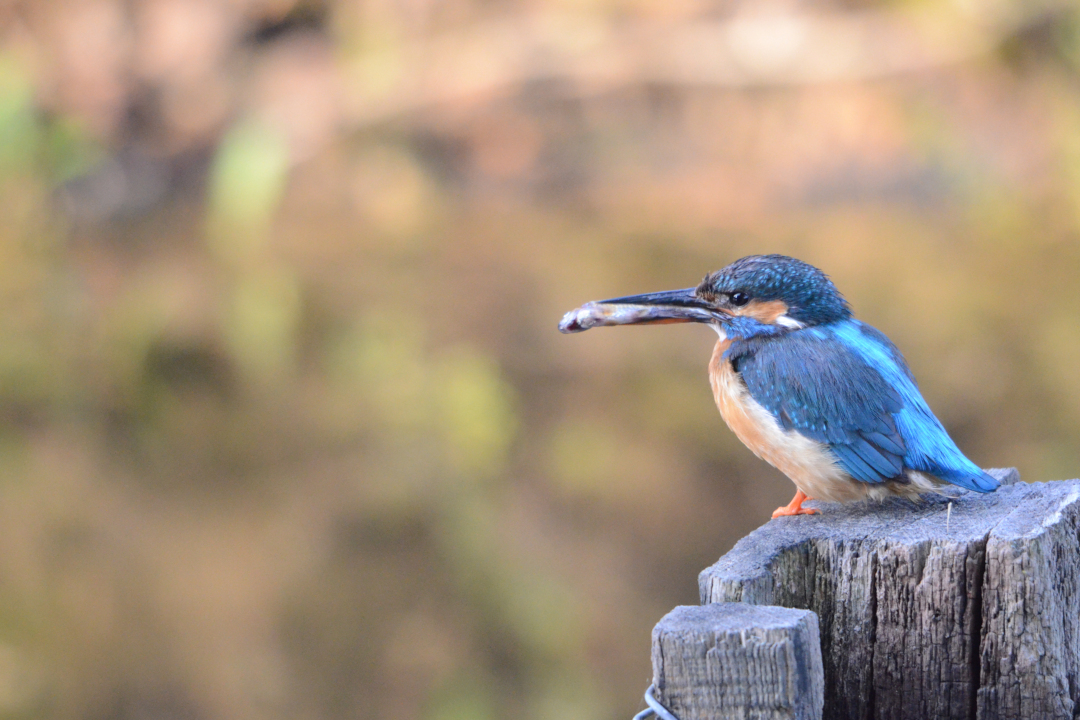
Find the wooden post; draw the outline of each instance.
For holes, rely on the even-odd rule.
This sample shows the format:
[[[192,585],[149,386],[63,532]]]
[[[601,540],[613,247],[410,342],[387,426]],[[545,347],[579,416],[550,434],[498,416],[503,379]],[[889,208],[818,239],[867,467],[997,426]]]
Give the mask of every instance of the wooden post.
[[[703,606],[680,606],[665,616],[653,631],[652,657],[657,698],[680,720],[818,720],[822,717],[823,677],[817,617],[811,611],[774,607],[759,607],[738,603],[720,603]]]
[[[934,497],[916,503],[902,500],[844,506],[822,504],[820,515],[779,518],[753,532],[699,577],[702,603],[737,602],[810,609],[819,616],[825,683],[824,717],[833,720],[956,718],[970,720],[1075,718],[1080,712],[1080,480],[1023,484],[1014,470],[991,471],[1005,483],[997,492],[984,495],[964,493],[951,501]]]

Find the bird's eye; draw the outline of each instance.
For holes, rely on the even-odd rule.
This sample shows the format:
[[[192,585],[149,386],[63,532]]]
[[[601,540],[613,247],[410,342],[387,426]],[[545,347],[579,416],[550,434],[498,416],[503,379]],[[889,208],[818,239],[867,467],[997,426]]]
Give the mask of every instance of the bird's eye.
[[[746,293],[739,291],[730,294],[729,298],[732,305],[738,306],[740,307],[745,305],[749,302],[750,298]]]

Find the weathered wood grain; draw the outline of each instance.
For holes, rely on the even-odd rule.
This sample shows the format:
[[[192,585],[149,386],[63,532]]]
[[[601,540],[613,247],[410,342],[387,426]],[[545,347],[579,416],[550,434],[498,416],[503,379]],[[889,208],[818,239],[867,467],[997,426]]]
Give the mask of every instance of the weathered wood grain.
[[[702,606],[679,606],[664,617],[653,631],[652,657],[657,698],[681,720],[819,720],[822,716],[824,684],[817,618],[813,612],[776,607],[760,607],[739,603],[718,603]]]
[[[950,502],[943,498],[845,506],[821,504],[821,515],[774,519],[748,536],[699,578],[703,603],[734,601],[814,610],[819,616],[826,688],[824,717],[833,719],[908,718],[1075,718],[1080,701],[1080,481],[1022,484],[1014,470],[995,470],[1005,486],[990,495],[964,493]]]
[[[1013,718],[1080,718],[1080,480],[1069,483],[1048,483],[1055,491],[1029,495],[1026,502],[993,529],[986,545],[986,576],[982,599],[983,624],[979,657],[981,674],[978,692],[978,718],[987,720]]]

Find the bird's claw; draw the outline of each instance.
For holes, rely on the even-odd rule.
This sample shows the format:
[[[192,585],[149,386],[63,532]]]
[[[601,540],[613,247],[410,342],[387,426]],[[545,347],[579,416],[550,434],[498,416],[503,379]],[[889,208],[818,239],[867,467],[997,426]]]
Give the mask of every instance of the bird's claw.
[[[810,498],[799,489],[794,497],[788,505],[778,508],[772,513],[772,518],[797,515],[809,515],[819,513],[816,509],[802,507],[802,503]]]
[[[774,518],[798,515],[810,515],[819,513],[818,509],[803,507],[792,508],[789,506],[786,506],[775,509],[770,517]]]

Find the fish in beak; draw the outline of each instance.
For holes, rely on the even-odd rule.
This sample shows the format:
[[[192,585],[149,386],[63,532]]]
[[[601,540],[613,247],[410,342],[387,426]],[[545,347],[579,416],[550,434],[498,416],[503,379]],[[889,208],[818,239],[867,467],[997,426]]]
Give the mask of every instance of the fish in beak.
[[[676,290],[623,297],[590,302],[566,314],[559,324],[559,330],[564,333],[573,333],[585,331],[594,327],[637,324],[658,324],[695,322],[713,324],[721,323],[728,315],[696,295],[696,287]]]

